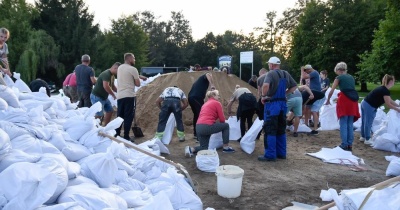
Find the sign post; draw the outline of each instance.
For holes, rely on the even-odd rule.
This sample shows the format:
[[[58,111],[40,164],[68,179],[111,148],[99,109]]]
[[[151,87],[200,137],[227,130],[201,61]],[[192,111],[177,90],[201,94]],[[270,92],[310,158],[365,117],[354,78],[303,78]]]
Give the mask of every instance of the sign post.
[[[223,70],[221,69],[224,67],[226,67],[227,71],[227,74],[231,74],[232,58],[232,56],[226,55],[222,56],[221,55],[218,59],[218,65],[219,69]]]
[[[252,64],[251,73],[251,77],[253,74],[253,51],[247,51],[243,52],[240,52],[240,80],[241,78],[241,65],[242,63],[247,64],[245,63],[250,63]]]

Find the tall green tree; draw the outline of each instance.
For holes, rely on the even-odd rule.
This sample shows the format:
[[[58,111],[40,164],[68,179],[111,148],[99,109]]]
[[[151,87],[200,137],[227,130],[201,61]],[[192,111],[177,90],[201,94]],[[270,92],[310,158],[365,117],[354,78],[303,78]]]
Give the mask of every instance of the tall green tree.
[[[380,81],[384,74],[390,74],[394,75],[398,78],[400,75],[398,68],[400,65],[399,57],[400,55],[400,37],[398,32],[400,31],[400,4],[398,1],[390,0],[388,2],[388,9],[385,15],[385,19],[379,23],[379,29],[375,31],[373,40],[372,45],[372,50],[361,55],[361,62],[358,66],[361,68],[360,77],[368,81]]]

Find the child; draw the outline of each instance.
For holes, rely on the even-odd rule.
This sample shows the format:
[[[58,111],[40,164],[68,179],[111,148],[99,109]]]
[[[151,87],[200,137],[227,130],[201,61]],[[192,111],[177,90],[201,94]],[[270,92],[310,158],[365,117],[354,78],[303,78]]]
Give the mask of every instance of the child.
[[[0,28],[0,70],[1,71],[0,78],[0,84],[6,85],[3,79],[3,74],[7,74],[7,75],[11,76],[11,73],[9,69],[8,59],[7,58],[7,54],[9,53],[7,44],[6,43],[7,39],[8,40],[10,34],[8,30],[5,28]]]

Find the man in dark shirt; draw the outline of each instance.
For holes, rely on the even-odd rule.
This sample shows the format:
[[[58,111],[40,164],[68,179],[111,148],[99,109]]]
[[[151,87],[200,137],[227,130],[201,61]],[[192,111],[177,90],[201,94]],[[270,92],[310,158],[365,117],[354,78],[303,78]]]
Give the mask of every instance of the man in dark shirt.
[[[215,87],[213,83],[212,74],[210,73],[206,73],[198,78],[193,84],[191,89],[188,95],[188,100],[194,115],[193,118],[193,122],[194,138],[197,138],[196,131],[196,125],[200,112],[201,108],[204,103],[204,99],[209,86],[210,84],[211,89],[215,89]]]
[[[48,85],[48,83],[43,80],[39,78],[36,78],[38,79],[32,81],[29,86],[29,88],[30,88],[32,92],[39,92],[39,90],[41,87],[45,87],[46,88],[46,92],[49,97],[50,97],[50,89]]]
[[[81,60],[82,64],[76,66],[75,69],[77,87],[78,97],[79,102],[78,107],[89,107],[92,105],[90,99],[90,95],[92,91],[92,87],[96,82],[96,80],[94,76],[94,70],[93,68],[89,66],[90,62],[90,56],[86,54],[84,55],[83,55]]]
[[[254,74],[248,82],[248,84],[249,84],[253,87],[257,89],[257,76],[255,75]]]

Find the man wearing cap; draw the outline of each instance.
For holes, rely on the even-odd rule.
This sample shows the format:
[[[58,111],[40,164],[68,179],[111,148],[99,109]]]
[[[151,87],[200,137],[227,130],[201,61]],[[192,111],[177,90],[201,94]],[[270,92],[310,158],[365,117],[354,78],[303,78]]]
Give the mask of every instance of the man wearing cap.
[[[185,140],[184,128],[182,118],[182,112],[188,105],[188,101],[185,94],[182,90],[175,86],[173,87],[167,87],[162,93],[156,101],[156,105],[160,108],[159,119],[156,135],[155,136],[161,140],[163,136],[167,121],[171,113],[173,113],[176,121],[177,129],[177,134],[180,142],[186,141]]]
[[[63,83],[63,91],[66,96],[70,98],[71,103],[76,103],[74,102],[78,101],[77,88],[76,80],[76,76],[75,72],[71,72],[73,73],[68,74]]]
[[[77,88],[78,98],[79,102],[78,107],[91,107],[90,95],[92,91],[93,86],[96,82],[94,70],[93,68],[89,66],[90,62],[90,56],[86,54],[81,57],[82,64],[76,66],[75,69]]]
[[[114,83],[115,77],[117,74],[118,68],[121,64],[117,62],[112,65],[112,67],[104,71],[98,76],[95,86],[92,91],[90,97],[92,105],[98,102],[102,103],[102,111],[96,113],[95,117],[98,118],[104,117],[102,122],[105,127],[110,121],[114,110],[108,97],[110,94],[115,101],[116,97],[114,93],[118,91]]]
[[[265,78],[262,90],[262,101],[264,104],[264,129],[265,133],[264,140],[264,146],[265,150],[264,154],[258,157],[258,161],[274,161],[277,159],[286,159],[286,136],[285,132],[286,126],[286,114],[287,110],[286,97],[287,93],[293,93],[297,87],[297,85],[295,81],[288,72],[280,69],[281,60],[277,57],[271,57],[268,62],[268,65],[270,70],[265,77]]]
[[[312,135],[318,135],[318,130],[317,132],[319,121],[319,111],[323,104],[325,100],[325,96],[322,92],[321,85],[321,81],[319,72],[313,69],[313,67],[309,64],[308,64],[304,66],[304,70],[301,73],[301,77],[304,79],[308,79],[310,80],[309,87],[313,93],[315,97],[315,99],[306,104],[305,111],[305,123],[311,126],[309,123],[310,116],[312,113],[314,125],[311,132],[309,133]],[[308,98],[308,94],[307,96],[304,98]],[[306,94],[305,92],[302,93]]]

